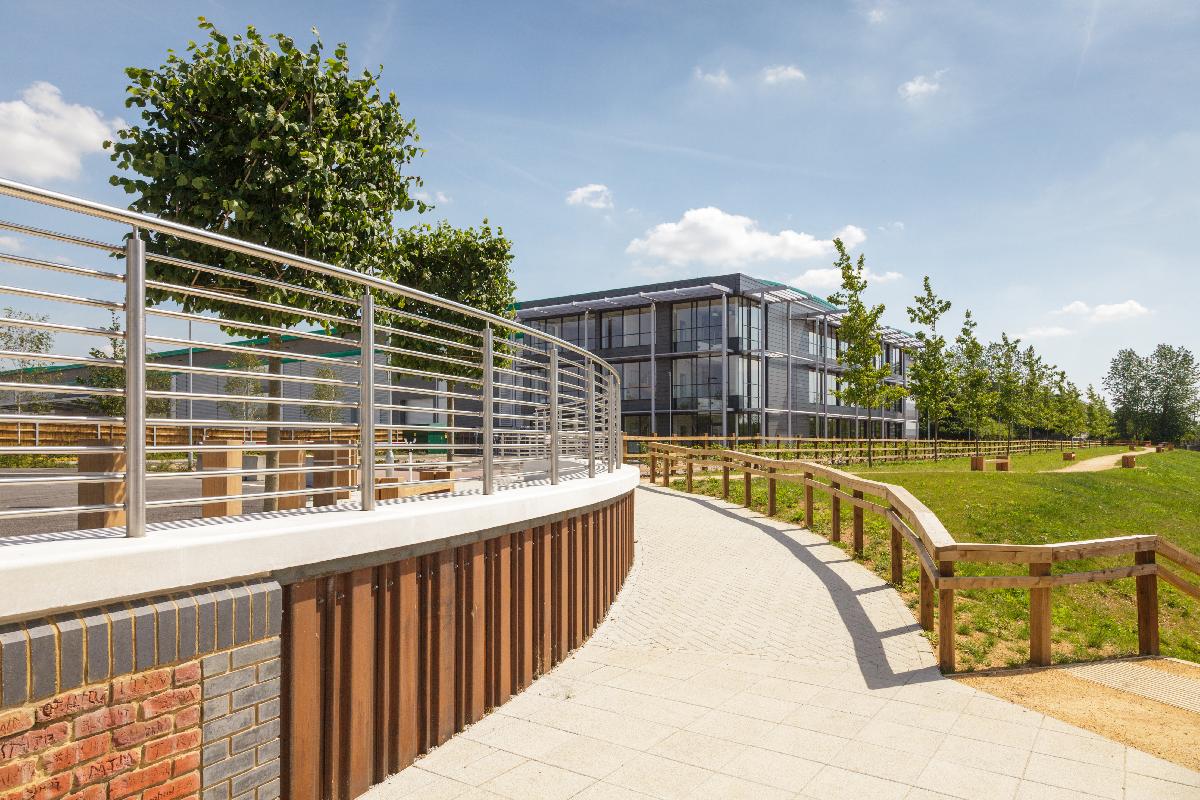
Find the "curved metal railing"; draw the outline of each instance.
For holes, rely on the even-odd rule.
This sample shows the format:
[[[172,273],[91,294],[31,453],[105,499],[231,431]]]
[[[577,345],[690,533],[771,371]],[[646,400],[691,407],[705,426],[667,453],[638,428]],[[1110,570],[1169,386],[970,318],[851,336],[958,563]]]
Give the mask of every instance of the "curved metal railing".
[[[124,525],[128,536],[141,536],[150,522],[331,505],[366,510],[394,498],[459,491],[492,492],[505,486],[593,476],[619,468],[619,377],[607,363],[578,346],[506,318],[371,275],[161,219],[1,179],[0,197],[22,214],[68,213],[73,227],[1,220],[0,261],[9,266],[0,294],[21,300],[0,316],[0,523],[0,535]]]

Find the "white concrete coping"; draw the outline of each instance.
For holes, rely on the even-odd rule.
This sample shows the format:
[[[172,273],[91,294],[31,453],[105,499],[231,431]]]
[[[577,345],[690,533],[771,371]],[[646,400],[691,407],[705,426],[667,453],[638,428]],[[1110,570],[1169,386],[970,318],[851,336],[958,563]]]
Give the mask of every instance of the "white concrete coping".
[[[303,511],[279,512],[219,521],[195,520],[151,526],[144,538],[75,538],[0,547],[0,622],[96,605],[121,599],[173,592],[183,589],[393,551],[433,552],[438,541],[507,528],[612,500],[634,489],[638,482],[638,468],[627,465],[614,473],[564,481],[557,485],[519,486],[490,495],[474,494],[435,498],[417,498],[382,504],[370,512],[338,506]]]

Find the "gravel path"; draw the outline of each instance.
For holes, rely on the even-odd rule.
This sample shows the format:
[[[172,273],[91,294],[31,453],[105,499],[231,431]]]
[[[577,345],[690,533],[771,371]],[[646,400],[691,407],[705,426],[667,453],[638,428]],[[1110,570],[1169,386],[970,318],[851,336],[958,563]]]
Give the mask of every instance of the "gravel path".
[[[1122,456],[1130,454],[1141,455],[1154,452],[1154,448],[1143,448],[1138,450],[1090,458],[1052,471],[1061,473],[1080,472],[1091,472],[1102,471],[1119,467]]]
[[[400,798],[734,798],[1157,798],[1200,797],[1200,775],[940,676],[929,644],[899,596],[885,583],[815,534],[714,499],[643,486],[636,494],[637,564],[607,619],[584,646],[522,694],[366,795],[373,800]]]

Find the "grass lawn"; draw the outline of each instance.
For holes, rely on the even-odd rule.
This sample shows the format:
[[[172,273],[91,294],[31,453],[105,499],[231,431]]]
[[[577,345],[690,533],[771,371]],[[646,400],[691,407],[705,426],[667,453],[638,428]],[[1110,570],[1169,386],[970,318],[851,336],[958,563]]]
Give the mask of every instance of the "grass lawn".
[[[1063,465],[1058,452],[1013,456],[1013,473],[970,473],[967,459],[950,459],[935,465],[924,462],[860,470],[864,476],[905,486],[932,509],[957,540],[1035,544],[1155,532],[1200,555],[1200,453],[1178,451],[1138,456],[1138,470],[1117,469],[1088,473],[1045,472]],[[1138,652],[1133,579],[1053,589],[1053,657],[1056,662],[1086,660]],[[1018,665],[1028,661],[1028,591],[993,589],[960,591],[956,595],[956,647],[960,671]],[[1200,662],[1200,604],[1161,581],[1159,585],[1162,654]],[[883,519],[867,514],[864,564],[886,578],[889,573],[889,532]],[[778,489],[778,517],[803,524],[803,488],[780,482]],[[1055,574],[1133,563],[1130,557],[1061,562],[1054,566]],[[916,612],[918,573],[915,556],[906,551],[903,596]],[[817,491],[814,530],[827,536],[832,531],[829,498]],[[1021,566],[959,564],[958,575],[1015,574]],[[694,491],[719,497],[721,479],[702,479],[698,472]],[[752,487],[752,505],[766,511],[766,481],[757,479]],[[1079,451],[1079,459],[1123,451],[1120,447]],[[741,478],[730,481],[731,501],[742,503]],[[851,510],[843,508],[843,535],[849,540]],[[839,545],[850,551],[848,540]]]

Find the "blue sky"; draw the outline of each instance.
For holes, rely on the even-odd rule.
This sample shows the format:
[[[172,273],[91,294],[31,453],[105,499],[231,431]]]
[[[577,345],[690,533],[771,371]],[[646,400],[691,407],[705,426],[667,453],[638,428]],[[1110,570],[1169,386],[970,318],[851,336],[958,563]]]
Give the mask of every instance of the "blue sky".
[[[6,45],[0,56],[0,175],[120,205],[125,200],[106,183],[112,169],[98,142],[125,110],[123,66],[160,64],[167,47],[183,49],[202,13],[230,33],[249,23],[305,41],[315,24],[328,44],[345,40],[358,66],[384,66],[383,81],[417,122],[427,154],[414,165],[439,216],[465,226],[487,216],[513,239],[520,299],[679,277],[740,270],[824,294],[830,291],[831,237],[840,234],[868,256],[874,298],[887,304],[886,322],[909,328],[904,309],[926,273],[955,306],[948,328],[956,328],[963,308],[973,308],[983,336],[1021,335],[1082,383],[1098,382],[1116,348],[1148,350],[1161,341],[1200,349],[1195,321],[1200,288],[1195,242],[1200,212],[1200,7],[1189,1],[753,3],[591,2],[158,3],[5,3],[0,10]]]

